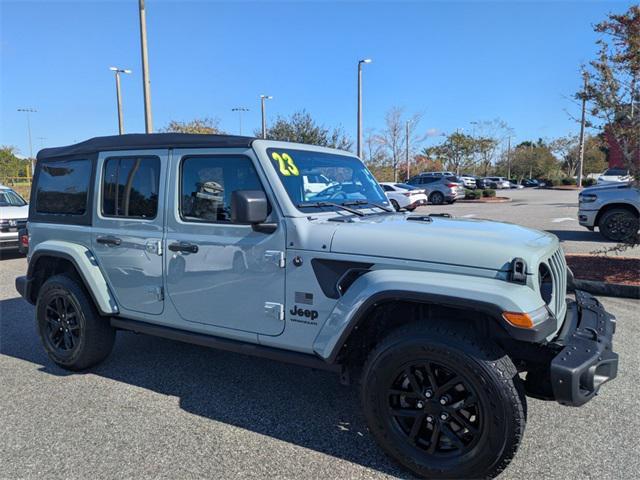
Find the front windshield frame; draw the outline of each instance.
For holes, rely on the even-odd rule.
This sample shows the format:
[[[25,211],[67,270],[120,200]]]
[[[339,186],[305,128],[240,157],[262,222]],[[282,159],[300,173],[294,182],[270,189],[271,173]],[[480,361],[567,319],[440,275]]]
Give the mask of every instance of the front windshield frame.
[[[0,195],[2,195],[9,199],[9,202],[0,201],[0,207],[21,207],[27,205],[27,203],[18,193],[11,189],[0,189]]]
[[[289,199],[297,211],[305,214],[327,212],[344,212],[343,206],[347,206],[352,209],[361,210],[375,208],[376,204],[390,209],[390,204],[384,192],[373,175],[359,158],[349,155],[319,150],[291,148],[287,147],[268,147],[265,151],[269,163]],[[320,192],[310,192],[304,189],[304,183],[299,184],[293,180],[299,178],[301,183],[306,175],[319,173],[333,182]],[[273,157],[274,153],[282,156],[286,153],[293,162],[293,174],[285,175],[279,162]],[[338,171],[351,176],[340,183],[334,175],[328,174],[327,170]],[[330,189],[335,190],[342,195],[331,194]],[[285,172],[288,166],[284,165]]]

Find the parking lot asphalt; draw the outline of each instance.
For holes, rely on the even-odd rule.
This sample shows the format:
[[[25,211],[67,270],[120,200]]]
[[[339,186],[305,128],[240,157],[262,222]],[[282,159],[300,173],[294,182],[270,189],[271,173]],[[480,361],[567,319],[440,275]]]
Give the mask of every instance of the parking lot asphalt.
[[[406,478],[408,474],[386,458],[368,433],[360,411],[356,387],[343,387],[333,374],[120,331],[113,352],[103,364],[84,374],[71,374],[51,364],[39,343],[33,319],[33,308],[18,297],[13,280],[27,269],[24,257],[10,256],[0,260],[0,478],[67,478],[71,479],[150,478]],[[620,355],[619,378],[604,387],[600,395],[580,409],[529,399],[528,423],[521,449],[500,479],[542,478],[547,479],[612,479],[640,477],[640,425],[638,389],[640,382],[640,321],[637,314],[640,301],[602,297],[604,306],[619,318],[614,347]],[[506,204],[517,210],[537,194],[526,191],[512,192],[514,203],[495,205],[460,204],[426,209],[489,217],[535,226],[551,224],[554,218],[570,216],[571,205],[561,207],[558,216],[530,213],[521,214],[505,213]],[[571,203],[570,192],[554,192],[561,196],[535,200],[549,206]],[[566,251],[585,245],[581,241],[565,240]]]
[[[509,222],[551,232],[558,236],[566,253],[575,253],[584,254],[609,249],[617,244],[607,240],[596,231],[592,232],[581,226],[577,221],[578,201],[578,191],[531,189],[526,189],[497,190],[497,195],[510,198],[511,202],[503,203],[468,203],[456,202],[455,204],[438,206],[430,205],[418,208],[415,212],[424,213],[449,213],[453,216],[467,218],[482,218]],[[611,252],[608,254],[625,256],[640,257],[640,246],[620,252]]]

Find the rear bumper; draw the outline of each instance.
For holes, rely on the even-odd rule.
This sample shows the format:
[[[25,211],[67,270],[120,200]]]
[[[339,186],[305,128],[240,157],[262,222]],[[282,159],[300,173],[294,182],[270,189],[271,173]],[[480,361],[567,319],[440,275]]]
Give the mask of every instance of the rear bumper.
[[[612,341],[616,326],[615,317],[607,312],[596,298],[584,291],[576,291],[576,301],[570,303],[566,322],[570,322],[563,329],[556,343],[563,347],[552,360],[550,368],[550,379],[555,400],[564,405],[577,406],[583,405],[597,394],[601,386],[617,376],[618,356],[612,349]]]

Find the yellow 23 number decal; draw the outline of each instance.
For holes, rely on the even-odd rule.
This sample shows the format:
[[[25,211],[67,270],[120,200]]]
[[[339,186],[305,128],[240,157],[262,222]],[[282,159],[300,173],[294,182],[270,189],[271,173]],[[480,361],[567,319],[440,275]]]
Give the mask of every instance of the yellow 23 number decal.
[[[271,156],[278,164],[279,170],[282,175],[287,176],[299,176],[299,171],[292,158],[288,153],[284,153],[280,154],[274,151]]]

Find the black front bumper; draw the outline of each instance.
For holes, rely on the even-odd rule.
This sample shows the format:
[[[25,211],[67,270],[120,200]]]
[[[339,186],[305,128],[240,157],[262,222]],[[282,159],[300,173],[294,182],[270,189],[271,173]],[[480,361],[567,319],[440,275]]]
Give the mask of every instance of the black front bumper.
[[[576,302],[570,302],[566,320],[558,339],[554,342],[563,348],[553,359],[550,368],[550,377],[555,400],[564,405],[579,406],[590,400],[604,383],[617,377],[618,355],[612,351],[612,340],[616,327],[615,317],[607,312],[596,298],[584,291],[576,291]]]

